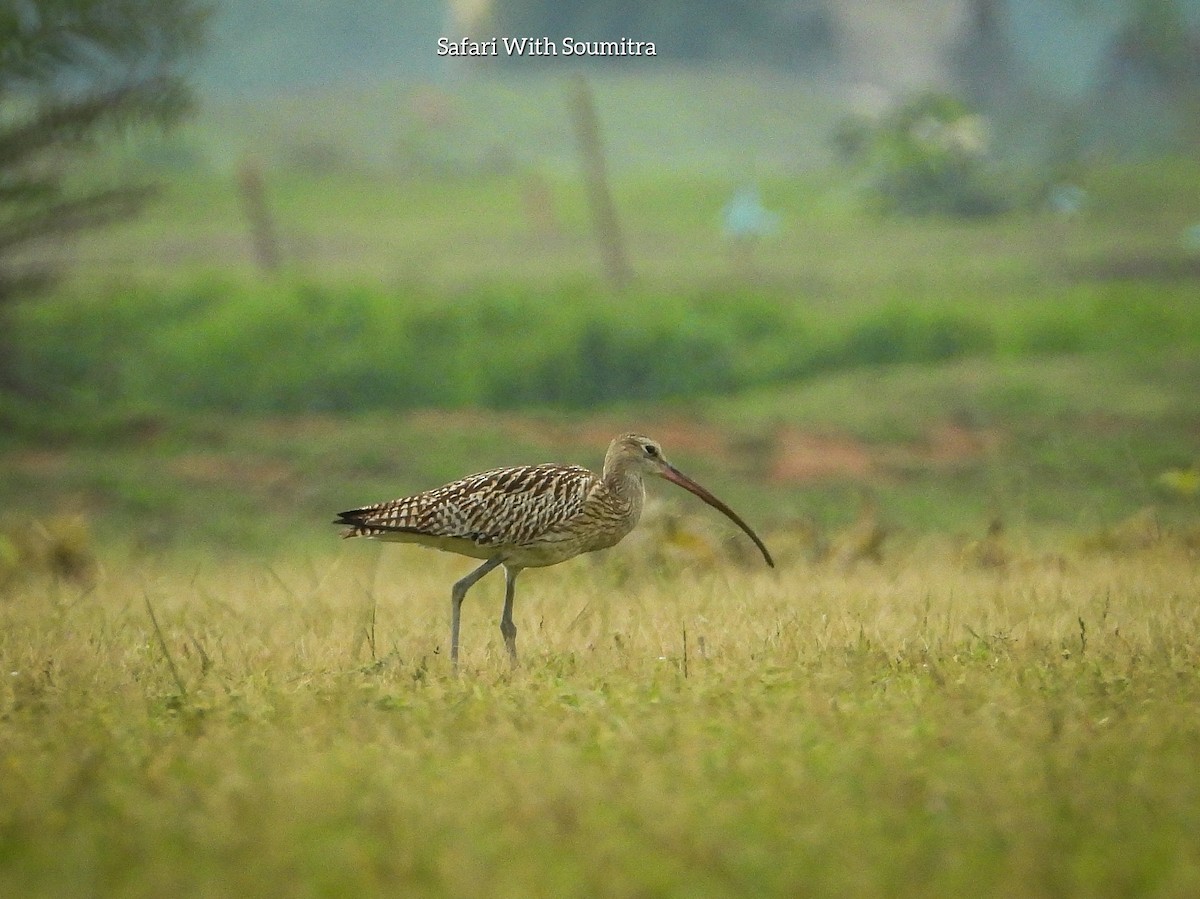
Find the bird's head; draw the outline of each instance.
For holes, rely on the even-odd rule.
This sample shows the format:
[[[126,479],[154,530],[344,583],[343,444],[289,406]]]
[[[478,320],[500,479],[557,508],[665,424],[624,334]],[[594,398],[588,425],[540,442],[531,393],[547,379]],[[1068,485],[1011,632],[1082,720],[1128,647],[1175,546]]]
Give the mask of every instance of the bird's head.
[[[660,443],[650,438],[635,434],[627,434],[613,440],[606,455],[604,470],[605,479],[611,476],[635,476],[655,475],[682,487],[725,515],[747,534],[760,550],[769,566],[774,567],[774,562],[769,552],[759,537],[731,508],[702,486],[675,468],[665,457]]]
[[[628,434],[614,439],[606,453],[605,466],[606,473],[613,471],[643,475],[665,476],[663,471],[671,467],[664,457],[661,444],[651,438],[634,434]]]

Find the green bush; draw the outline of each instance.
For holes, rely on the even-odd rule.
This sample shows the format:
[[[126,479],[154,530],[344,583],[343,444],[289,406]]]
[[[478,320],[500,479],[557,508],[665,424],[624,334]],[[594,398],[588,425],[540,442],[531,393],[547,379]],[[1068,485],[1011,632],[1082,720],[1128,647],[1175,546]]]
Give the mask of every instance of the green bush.
[[[204,281],[165,294],[144,288],[81,300],[30,305],[18,316],[18,375],[52,405],[134,409],[173,407],[267,413],[292,413],[433,407],[587,407],[621,402],[716,395],[850,367],[930,362],[970,356],[1086,351],[1136,353],[1147,347],[1200,343],[1200,318],[1185,293],[1149,296],[1139,285],[1075,289],[1058,298],[999,308],[935,299],[896,301],[858,317],[806,308],[784,293],[749,291],[674,296],[642,291],[616,299],[588,285],[565,285],[542,292],[500,287],[450,297],[417,290],[346,289],[308,284],[239,287]]]
[[[834,140],[842,157],[862,172],[872,199],[884,212],[907,215],[945,214],[968,217],[996,214],[1008,207],[1003,193],[993,181],[987,156],[987,137],[984,119],[955,97],[933,91],[916,97],[876,121],[854,116],[842,121]]]
[[[964,317],[947,314],[920,314],[904,308],[893,307],[854,326],[839,343],[831,348],[831,353],[822,367],[847,367],[866,364],[870,365],[891,364],[902,362],[933,362],[962,356],[983,354],[992,351],[995,343],[990,325]]]

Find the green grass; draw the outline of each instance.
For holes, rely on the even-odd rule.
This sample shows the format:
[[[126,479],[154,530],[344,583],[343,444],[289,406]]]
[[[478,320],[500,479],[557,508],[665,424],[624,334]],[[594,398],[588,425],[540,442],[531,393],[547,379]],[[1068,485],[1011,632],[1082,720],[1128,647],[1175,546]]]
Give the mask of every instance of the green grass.
[[[869,366],[939,362],[955,358],[1023,360],[1035,363],[1059,353],[1104,353],[1118,366],[1151,353],[1187,353],[1200,347],[1200,323],[1190,285],[1080,285],[970,303],[937,294],[883,296],[851,310],[801,302],[778,287],[739,286],[692,291],[639,288],[616,298],[587,283],[540,286],[502,284],[448,295],[416,284],[389,290],[301,282],[254,286],[205,278],[184,288],[110,288],[18,310],[11,374],[47,399],[84,398],[107,406],[162,407],[284,414],[434,407],[451,408],[592,408],[620,401],[672,400],[726,394]]]
[[[1069,221],[1031,209],[984,222],[864,218],[852,183],[806,164],[820,136],[803,121],[831,113],[785,86],[729,77],[696,97],[687,78],[596,85],[614,159],[614,187],[638,279],[624,298],[603,291],[556,83],[476,86],[446,100],[453,123],[396,148],[415,108],[405,87],[218,111],[155,163],[175,172],[148,218],[80,241],[81,266],[53,299],[15,310],[16,360],[32,396],[0,400],[0,891],[3,896],[415,895],[420,896],[1189,896],[1200,892],[1200,700],[1196,498],[1165,490],[1158,475],[1198,460],[1196,257],[1179,239],[1197,216],[1194,161],[1083,171],[1089,206]],[[734,565],[714,516],[677,495],[609,556],[524,575],[516,608],[524,666],[510,673],[497,634],[500,582],[479,584],[464,610],[464,674],[451,677],[445,656],[448,589],[470,563],[414,549],[337,542],[332,514],[498,465],[555,459],[599,466],[607,439],[630,429],[660,437],[670,458],[744,514],[781,560],[778,573]],[[67,512],[85,516],[100,574],[88,590],[51,579],[14,553]],[[288,265],[278,277],[255,272],[231,170],[246,151],[262,162]],[[720,237],[720,207],[749,173],[781,220],[780,232],[741,255]],[[873,498],[886,536],[879,565],[849,558],[864,496]],[[980,541],[990,519],[1003,522],[1003,565],[980,569]],[[546,222],[528,214],[529,173],[538,172],[552,199]],[[722,122],[697,118],[718,98]]]
[[[672,456],[772,526],[810,515],[832,528],[852,518],[863,488],[876,493],[895,528],[978,533],[993,514],[1032,528],[1102,529],[1152,503],[1174,521],[1194,514],[1189,502],[1157,488],[1157,475],[1195,460],[1197,312],[1191,258],[1179,242],[1182,227],[1200,214],[1186,185],[1196,164],[1178,159],[1142,168],[1098,166],[1081,177],[1092,201],[1077,219],[1026,211],[987,221],[879,220],[857,214],[837,176],[763,174],[764,200],[784,215],[780,232],[741,261],[721,239],[716,216],[736,180],[701,172],[621,170],[615,184],[639,275],[627,297],[609,297],[598,281],[581,186],[567,174],[548,174],[560,229],[540,236],[523,216],[521,175],[498,173],[428,179],[341,168],[320,176],[293,168],[267,172],[286,238],[294,239],[289,271],[274,279],[253,274],[231,179],[193,173],[177,177],[151,218],[91,239],[83,249],[97,254],[52,301],[18,310],[19,364],[41,395],[21,408],[5,405],[0,495],[13,515],[63,507],[91,509],[105,538],[260,547],[323,537],[330,510],[430,486],[491,465],[551,458],[595,464],[612,434],[638,427],[664,438]],[[800,480],[773,474],[796,432],[855,443],[871,458],[868,466]],[[707,443],[672,446],[662,422],[692,421],[709,434]],[[938,458],[947,436],[964,433],[974,448]],[[278,523],[298,514],[314,524],[300,537]],[[459,418],[423,415],[430,406],[459,408]],[[279,416],[301,416],[294,432],[278,424]],[[491,416],[479,407],[515,410],[518,415]],[[36,455],[49,441],[53,466]]]
[[[444,651],[447,588],[469,565],[417,549],[346,544],[337,552],[242,565],[127,564],[115,557],[95,591],[28,583],[0,602],[0,764],[0,887],[7,896],[104,895],[739,896],[1190,895],[1200,887],[1198,618],[1194,564],[1167,546],[1132,556],[1043,562],[1033,555],[1006,575],[963,569],[944,545],[851,572],[797,565],[774,574],[725,568],[660,575],[645,567],[617,582],[612,561],[527,573],[516,607],[525,666],[509,673],[496,627],[499,583],[481,582],[465,608],[463,675],[451,677]]]
[[[88,431],[69,419],[57,436],[38,415],[28,436],[0,442],[0,501],[9,519],[75,509],[89,512],[102,542],[136,543],[156,552],[166,549],[246,553],[328,545],[334,511],[438,485],[470,472],[505,464],[557,460],[599,466],[607,440],[626,430],[641,430],[663,439],[670,457],[766,530],[785,529],[810,516],[824,529],[839,529],[854,517],[862,490],[873,492],[890,527],[905,540],[929,532],[979,534],[995,514],[1031,533],[1095,532],[1153,504],[1166,521],[1187,524],[1197,516],[1194,499],[1168,493],[1156,481],[1165,470],[1189,467],[1196,458],[1196,363],[1193,354],[1162,355],[1156,360],[1116,362],[1102,353],[1041,360],[962,361],[859,369],[796,385],[683,405],[627,404],[602,412],[487,413],[476,411],[269,418],[159,412],[91,419]],[[843,466],[832,458],[839,448],[852,454]],[[652,485],[654,495],[671,495],[667,485]],[[833,443],[804,444],[804,436]]]

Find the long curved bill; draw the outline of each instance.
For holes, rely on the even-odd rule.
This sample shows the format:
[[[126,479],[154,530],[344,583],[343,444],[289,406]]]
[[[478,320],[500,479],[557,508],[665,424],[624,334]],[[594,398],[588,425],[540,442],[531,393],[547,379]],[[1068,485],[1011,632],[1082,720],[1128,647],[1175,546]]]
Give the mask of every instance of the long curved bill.
[[[664,461],[660,470],[663,478],[687,490],[712,507],[723,513],[741,529],[755,544],[761,552],[767,564],[771,567],[775,567],[772,557],[764,544],[755,532],[728,506],[703,487],[685,475],[673,466]]]

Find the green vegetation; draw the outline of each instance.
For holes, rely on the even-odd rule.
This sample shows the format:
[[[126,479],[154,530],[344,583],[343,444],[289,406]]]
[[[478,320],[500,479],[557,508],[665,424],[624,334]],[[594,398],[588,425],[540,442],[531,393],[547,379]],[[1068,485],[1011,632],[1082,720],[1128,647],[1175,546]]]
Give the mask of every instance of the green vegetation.
[[[552,157],[563,136],[531,131],[489,170],[473,138],[482,116],[416,137],[395,169],[362,160],[387,140],[297,149],[298,113],[337,134],[344,109],[322,117],[307,96],[262,112],[266,194],[282,235],[284,273],[256,272],[234,185],[207,132],[155,150],[171,181],[149,218],[80,242],[78,274],[44,303],[14,306],[11,366],[25,392],[0,401],[0,895],[312,895],[1189,895],[1200,891],[1196,464],[1200,349],[1196,251],[1180,238],[1198,217],[1195,162],[1092,167],[1075,178],[1087,201],[1073,217],[1030,208],[971,222],[866,218],[847,179],[788,169],[803,140],[771,145],[758,187],[781,228],[749,248],[725,243],[720,210],[751,167],[644,169],[629,131],[616,139],[615,188],[638,278],[626,296],[600,291],[581,189]],[[336,541],[332,513],[492,466],[553,459],[597,466],[609,437],[628,429],[660,437],[673,460],[745,514],[781,561],[777,573],[742,566],[718,520],[678,496],[610,554],[527,575],[516,612],[525,667],[509,672],[496,631],[500,582],[476,587],[464,615],[465,673],[452,679],[444,653],[449,588],[470,563],[421,550]],[[633,111],[678,138],[690,123],[678,77]],[[438,171],[415,164],[424,140],[461,146],[465,157]],[[768,105],[763,94],[731,109],[722,141]],[[597,90],[602,114],[637,85],[620,81]],[[495,82],[496,118],[533,113],[527,96],[507,108]],[[112,166],[145,164],[132,143]]]
[[[878,206],[887,213],[913,215],[946,214],[967,217],[994,215],[1021,198],[1012,195],[1014,185],[1002,185],[988,168],[996,164],[987,157],[986,119],[955,97],[935,92],[919,95],[878,122],[864,117],[851,117],[838,126],[837,143],[844,157],[863,171]]]
[[[329,511],[433,484],[490,465],[554,458],[594,464],[611,434],[634,427],[660,433],[664,422],[690,421],[710,436],[670,448],[674,457],[772,527],[809,514],[829,528],[853,518],[861,489],[876,493],[892,526],[903,532],[979,532],[994,514],[1031,529],[1104,528],[1153,503],[1172,522],[1195,514],[1188,500],[1160,489],[1158,476],[1193,463],[1200,319],[1195,302],[1194,255],[1178,239],[1195,212],[1187,186],[1196,166],[1180,161],[1147,169],[1105,167],[1080,178],[1088,208],[1074,218],[1027,212],[976,222],[874,220],[851,215],[836,187],[803,178],[766,180],[763,200],[783,216],[782,231],[742,257],[722,243],[717,223],[728,184],[692,175],[626,176],[617,183],[640,278],[627,296],[609,296],[599,290],[578,187],[550,179],[557,233],[538,236],[522,218],[522,179],[505,175],[435,184],[370,174],[267,178],[293,254],[289,274],[255,275],[232,185],[178,176],[156,217],[88,243],[91,258],[139,260],[125,279],[120,265],[86,266],[55,300],[18,308],[18,352],[10,363],[34,396],[0,404],[5,470],[0,496],[11,517],[64,507],[92,509],[101,536],[157,546],[237,546],[247,551],[326,541]],[[216,274],[212,255],[230,245],[244,248],[229,264]],[[423,414],[429,408],[462,410],[459,417]]]
[[[587,285],[556,290],[494,289],[445,298],[419,289],[389,292],[308,285],[253,288],[213,282],[174,292],[127,291],[30,310],[25,351],[13,366],[19,378],[49,397],[89,397],[105,404],[283,413],[450,407],[514,408],[532,405],[586,408],[609,402],[708,396],[861,366],[1106,350],[1119,357],[1200,347],[1200,317],[1187,289],[1157,290],[1153,306],[1140,306],[1137,289],[1101,286],[996,309],[895,302],[849,320],[843,313],[808,309],[778,292],[741,288],[693,295],[661,294],[644,289],[615,299]]]
[[[385,552],[347,543],[336,557],[201,566],[120,565],[93,592],[24,587],[1,604],[0,757],[0,889],[7,895],[160,895],[683,896],[935,896],[1190,895],[1200,888],[1198,620],[1194,563],[1166,548],[1112,558],[1025,562],[1007,574],[963,569],[940,547],[897,563],[847,572],[796,566],[775,575],[745,571],[641,573],[623,583],[587,561],[529,575],[517,613],[526,664],[510,674],[495,625],[500,597],[496,583],[483,583],[465,614],[465,673],[453,678],[444,655],[448,587],[464,563],[413,548]]]
[[[136,178],[99,179],[88,169],[100,139],[140,126],[145,129],[169,127],[191,106],[192,95],[179,71],[200,45],[207,10],[190,0],[128,0],[116,4],[99,0],[62,0],[43,6],[7,4],[0,8],[0,393],[20,391],[21,385],[8,366],[16,346],[9,306],[45,289],[59,273],[46,250],[72,235],[136,214],[153,192],[142,171]]]
[[[543,183],[553,234],[535,233],[522,178],[510,175],[422,184],[374,175],[268,180],[285,236],[300,221],[310,233],[287,238],[290,274],[265,281],[233,262],[216,275],[210,261],[235,239],[251,259],[232,184],[178,178],[159,216],[92,243],[101,259],[118,249],[139,261],[133,283],[87,269],[57,303],[16,310],[17,378],[48,398],[77,397],[138,408],[228,409],[281,413],[446,407],[592,407],[612,402],[700,397],[789,382],[857,367],[972,359],[1036,359],[1069,352],[1131,360],[1200,348],[1200,315],[1193,300],[1197,261],[1179,238],[1194,211],[1184,184],[1198,176],[1195,165],[1181,162],[1146,171],[1106,168],[1082,180],[1090,208],[1072,220],[1031,212],[971,224],[864,220],[831,207],[836,192],[811,178],[774,179],[764,194],[787,228],[747,256],[722,243],[717,223],[727,187],[720,179],[630,177],[621,188],[639,282],[627,296],[607,296],[597,284],[578,187],[552,180]],[[185,232],[189,256],[176,255]]]
[[[29,310],[24,352],[9,367],[47,397],[85,397],[104,404],[285,413],[452,407],[520,408],[532,405],[588,408],[616,401],[661,400],[722,394],[863,366],[937,362],[957,358],[1036,357],[1051,353],[1106,352],[1130,360],[1152,352],[1200,350],[1200,316],[1189,284],[1152,290],[1126,285],[1075,288],[999,306],[899,299],[851,318],[842,311],[808,307],[778,290],[747,287],[674,294],[645,289],[615,298],[588,284],[556,289],[488,288],[448,297],[420,288],[386,291],[313,285],[238,286],[212,281],[173,291],[126,290]]]
[[[342,259],[312,240],[289,274],[270,279],[232,265],[218,275],[197,256],[173,256],[183,232],[198,247],[246,243],[231,186],[178,177],[156,217],[89,242],[96,259],[137,258],[140,276],[119,280],[121,266],[87,267],[55,299],[17,308],[17,351],[10,363],[32,398],[0,402],[1,501],[12,518],[59,508],[92,510],[102,539],[163,547],[233,545],[247,551],[326,542],[330,510],[436,484],[471,470],[536,458],[594,463],[613,432],[688,420],[710,436],[671,448],[672,455],[771,527],[810,515],[829,528],[852,519],[862,488],[877,494],[891,526],[903,532],[979,532],[993,514],[1032,529],[1105,528],[1150,504],[1177,523],[1195,514],[1187,499],[1162,490],[1159,475],[1194,462],[1199,327],[1191,256],[1178,237],[1193,211],[1185,186],[1197,170],[1184,162],[1147,169],[1105,167],[1082,179],[1089,208],[1072,220],[1029,212],[963,225],[936,219],[899,222],[854,218],[812,179],[770,180],[763,193],[787,224],[746,259],[721,244],[716,222],[724,194],[721,181],[688,176],[621,180],[640,280],[627,296],[607,296],[596,285],[579,195],[567,183],[550,181],[560,233],[540,238],[510,225],[521,209],[521,182],[509,176],[432,185],[368,175],[270,179],[281,221],[321,224],[362,255]],[[384,276],[389,245],[424,254],[425,268]],[[384,189],[404,190],[413,202],[392,206]],[[462,410],[459,417],[422,413],[434,408]],[[495,418],[483,408],[522,414]]]

